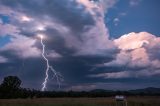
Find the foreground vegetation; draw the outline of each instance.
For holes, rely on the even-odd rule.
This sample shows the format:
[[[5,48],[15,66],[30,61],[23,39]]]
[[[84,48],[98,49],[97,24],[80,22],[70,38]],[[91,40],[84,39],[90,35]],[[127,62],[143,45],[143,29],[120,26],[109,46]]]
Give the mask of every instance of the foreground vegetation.
[[[28,99],[1,99],[0,102],[0,106],[116,106],[116,105],[115,101],[113,97],[108,97],[110,98],[50,98]],[[127,98],[128,106],[160,106],[160,97],[129,97]]]
[[[23,88],[19,85],[21,85],[21,81],[18,77],[14,76],[7,76],[9,77],[5,77],[1,85],[0,86],[0,106],[116,106],[116,102],[114,98],[115,95],[126,95],[127,97],[127,102],[128,106],[160,106],[160,89],[158,88],[151,88],[135,90],[127,91],[113,91],[103,90],[97,89],[99,90],[85,91],[78,92],[72,91],[66,91],[68,92],[62,91],[45,91],[45,92]]]
[[[41,92],[43,91],[34,90],[23,88],[20,86],[22,82],[21,81],[17,76],[7,76],[9,77],[5,77],[2,83],[1,85],[0,83],[0,99],[11,99],[24,98],[22,99],[31,98],[58,98],[62,97],[65,98],[71,97],[69,98],[80,97],[78,98],[85,97],[91,98],[96,97],[112,97],[116,95],[134,96],[160,96],[160,88],[154,88],[150,87],[150,88],[136,90],[122,91],[115,91],[109,90],[97,89],[89,91],[78,91],[80,92],[72,91],[49,91]]]

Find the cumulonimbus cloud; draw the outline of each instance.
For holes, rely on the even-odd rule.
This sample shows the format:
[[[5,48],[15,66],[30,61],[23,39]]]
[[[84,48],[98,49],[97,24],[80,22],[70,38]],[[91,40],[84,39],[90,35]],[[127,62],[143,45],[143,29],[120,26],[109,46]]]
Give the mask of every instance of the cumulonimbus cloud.
[[[11,21],[5,24],[0,23],[0,27],[5,28],[4,32],[1,28],[0,31],[0,36],[13,35],[10,42],[0,49],[4,52],[5,51],[10,50],[18,56],[22,58],[36,57],[40,55],[40,47],[38,44],[38,39],[35,39],[35,36],[40,33],[48,38],[45,43],[47,47],[48,57],[63,57],[63,55],[76,56],[91,56],[112,57],[111,61],[102,63],[104,64],[99,64],[100,67],[106,67],[106,73],[102,73],[94,75],[90,75],[90,77],[115,78],[125,78],[133,76],[133,77],[142,76],[152,76],[158,74],[160,66],[160,55],[159,57],[160,42],[159,38],[151,34],[146,32],[136,33],[131,33],[124,35],[117,39],[111,40],[109,38],[109,33],[104,19],[108,9],[115,4],[117,0],[66,0],[56,0],[52,1],[48,0],[35,0],[31,1],[21,0],[22,1],[14,0],[13,2],[6,0],[0,0],[1,5],[0,14],[6,15]],[[107,70],[108,67],[113,67],[126,68],[121,72],[112,72],[108,73]],[[137,69],[136,74],[132,74],[136,67]]]
[[[89,76],[92,77],[111,78],[129,78],[133,77],[134,78],[146,76],[152,76],[160,74],[159,67],[160,69],[160,59],[158,55],[159,53],[160,46],[158,46],[160,42],[160,38],[153,35],[149,33],[145,32],[135,33],[134,32],[127,34],[123,35],[119,38],[114,40],[115,45],[120,49],[120,51],[117,55],[115,59],[110,62],[104,63],[98,66],[105,67],[117,67],[122,68],[124,69],[121,71],[115,72],[103,73],[92,75]],[[126,68],[123,68],[124,66]]]
[[[65,42],[60,45],[61,46],[65,46],[66,49],[71,49],[75,52],[70,55],[76,56],[95,55],[103,56],[102,55],[106,56],[110,55],[111,52],[115,50],[115,46],[113,42],[108,39],[109,36],[107,27],[106,27],[104,18],[108,8],[112,7],[115,4],[116,0],[111,1],[109,0],[103,0],[92,2],[88,0],[75,0],[77,1],[69,0],[64,0],[62,1],[55,0],[52,2],[48,0],[41,2],[37,0],[35,0],[36,4],[36,5],[32,6],[32,2],[30,1],[24,2],[26,1],[20,1],[20,2],[15,0],[12,4],[10,2],[1,0],[2,9],[0,11],[1,14],[6,15],[10,18],[10,22],[6,24],[2,25],[2,27],[5,27],[6,31],[2,31],[4,36],[5,35],[9,34],[10,35],[22,36],[31,37],[27,39],[35,40],[33,38],[38,34],[36,33],[41,33],[50,38],[53,39],[58,36],[62,40],[59,42]],[[21,57],[24,57],[24,55],[27,55],[26,52],[20,52],[23,53]],[[35,50],[39,50],[34,44],[34,51]],[[62,5],[61,1],[68,4],[66,5]],[[60,49],[55,48],[56,53],[62,51],[56,51]],[[66,13],[69,15],[64,18],[63,15],[67,14]],[[37,8],[43,8],[43,10],[39,9],[38,11]],[[29,55],[25,57],[27,57],[31,56],[31,54],[27,54]],[[33,50],[32,46],[31,49],[27,49],[29,50]],[[63,10],[58,12],[57,11],[57,10]],[[67,17],[71,15],[73,16],[71,17]],[[50,49],[55,49],[53,48],[47,48]],[[106,52],[110,51],[108,54]],[[47,45],[51,45],[53,44],[49,44]],[[17,48],[19,47],[21,46],[17,46]],[[49,2],[49,7],[48,5]],[[18,7],[16,6],[19,5]],[[28,7],[25,6],[27,5]],[[3,32],[8,32],[6,33]]]

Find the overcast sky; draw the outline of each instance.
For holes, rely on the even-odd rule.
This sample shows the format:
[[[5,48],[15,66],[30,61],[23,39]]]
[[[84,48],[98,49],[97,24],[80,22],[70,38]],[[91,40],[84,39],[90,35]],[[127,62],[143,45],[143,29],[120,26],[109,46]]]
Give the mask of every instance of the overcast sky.
[[[42,35],[45,46],[45,55],[49,61],[50,65],[59,73],[63,76],[63,80],[61,80],[61,90],[81,90],[102,89],[121,90],[142,88],[149,87],[160,87],[160,29],[160,1],[158,0],[0,0],[0,82],[2,82],[4,77],[11,75],[18,76],[22,81],[22,87],[31,88],[40,90],[45,77],[46,63],[42,56],[42,46],[38,35]],[[58,86],[56,80],[52,71],[49,71],[49,79],[47,85],[47,90],[57,90]]]

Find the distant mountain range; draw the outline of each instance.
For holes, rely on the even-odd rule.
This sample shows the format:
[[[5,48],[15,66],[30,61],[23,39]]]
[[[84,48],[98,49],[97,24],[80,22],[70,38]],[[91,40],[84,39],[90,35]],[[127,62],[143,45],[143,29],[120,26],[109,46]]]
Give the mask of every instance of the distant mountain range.
[[[116,90],[118,91],[111,90],[97,89],[92,90],[89,92],[98,93],[107,93],[122,94],[128,94],[135,95],[133,94],[138,95],[144,95],[142,94],[147,95],[160,95],[160,88],[149,87],[147,88],[142,89],[128,90],[122,90],[124,91],[120,90]]]
[[[127,92],[138,93],[145,93],[156,94],[160,94],[160,88],[148,87],[149,88],[139,89],[134,90],[130,90]]]

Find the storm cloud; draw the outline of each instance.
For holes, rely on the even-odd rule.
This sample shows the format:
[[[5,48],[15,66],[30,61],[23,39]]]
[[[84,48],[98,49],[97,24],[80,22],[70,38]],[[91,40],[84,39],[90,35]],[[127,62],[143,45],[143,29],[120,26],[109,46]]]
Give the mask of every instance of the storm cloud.
[[[25,87],[29,87],[39,89],[44,76],[45,65],[41,55],[41,49],[40,40],[37,36],[41,33],[44,37],[44,42],[46,46],[46,55],[53,67],[61,73],[64,78],[64,82],[62,82],[62,89],[67,90],[71,89],[80,90],[83,88],[90,89],[95,89],[99,86],[105,84],[102,88],[108,87],[112,88],[110,84],[112,82],[119,85],[124,82],[128,84],[129,83],[122,80],[132,78],[135,80],[140,80],[140,77],[151,77],[156,76],[155,78],[160,75],[159,66],[160,62],[159,49],[160,38],[146,32],[134,33],[134,32],[124,35],[116,39],[110,39],[112,35],[109,34],[109,30],[105,21],[106,15],[111,7],[112,9],[118,1],[116,0],[45,0],[33,0],[29,1],[23,0],[0,0],[0,37],[2,38],[7,37],[8,39],[0,48],[0,65],[2,73],[1,78],[7,75],[12,75],[14,74],[22,78]],[[55,88],[56,84],[54,80],[50,80],[48,86],[50,91]],[[14,73],[10,71],[14,69]]]

